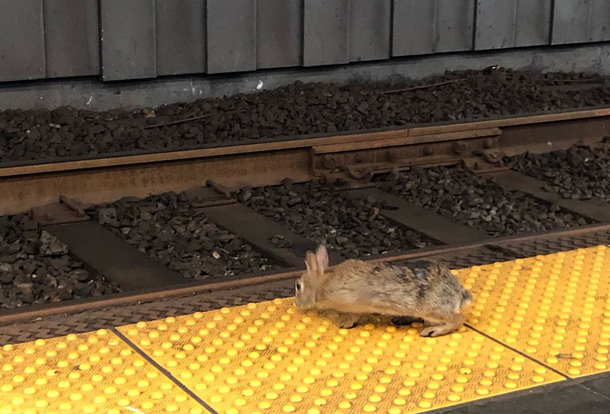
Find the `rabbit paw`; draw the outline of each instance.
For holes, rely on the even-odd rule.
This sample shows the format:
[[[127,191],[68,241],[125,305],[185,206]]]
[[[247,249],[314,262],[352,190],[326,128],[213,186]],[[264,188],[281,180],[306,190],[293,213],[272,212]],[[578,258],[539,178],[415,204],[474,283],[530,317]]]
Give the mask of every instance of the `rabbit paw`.
[[[350,329],[356,326],[357,323],[359,319],[359,315],[353,314],[345,314],[343,315],[342,315],[339,321],[339,327],[342,329]]]
[[[438,333],[441,331],[442,327],[438,326],[431,326],[426,328],[425,328],[420,332],[420,336],[425,337],[434,337],[442,334]]]
[[[420,333],[420,336],[425,337],[435,337],[445,335],[455,331],[459,328],[459,324],[448,323],[443,324],[433,325],[425,327]]]

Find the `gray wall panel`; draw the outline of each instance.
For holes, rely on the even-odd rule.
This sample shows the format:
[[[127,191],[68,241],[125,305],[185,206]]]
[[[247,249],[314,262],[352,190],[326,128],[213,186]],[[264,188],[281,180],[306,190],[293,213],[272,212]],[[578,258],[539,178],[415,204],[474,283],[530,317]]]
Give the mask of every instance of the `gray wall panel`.
[[[207,68],[209,73],[223,73],[256,70],[256,0],[207,0]]]
[[[591,0],[555,0],[552,34],[552,44],[561,44],[585,42],[589,40],[590,36],[590,18]]]
[[[45,61],[43,27],[43,9],[42,0],[0,0],[0,81],[10,81],[43,78],[45,74]]]
[[[153,78],[157,76],[156,64],[155,15],[155,5],[154,0],[100,0],[102,64],[102,79],[107,80],[119,80],[145,78]]]
[[[472,50],[473,46],[475,0],[436,0],[437,4],[436,9],[436,22],[434,36],[434,52],[454,52],[459,51]]]
[[[257,0],[257,68],[289,67],[302,65],[303,21],[303,0]]]
[[[477,0],[476,20],[475,49],[480,50],[513,47],[514,42],[516,11],[516,0]]]
[[[349,0],[304,0],[304,35],[303,56],[304,66],[343,64],[349,62]]]
[[[610,0],[128,0],[0,0],[0,82],[32,79],[101,75],[105,81],[154,78],[159,75],[242,72],[259,69],[344,64],[351,62],[387,59],[391,57],[530,46],[571,44],[610,41]]]
[[[432,53],[434,49],[434,32],[433,28],[436,21],[436,1],[404,0],[394,0],[393,30],[392,37],[392,56],[406,56],[410,55]]]
[[[350,28],[349,33],[350,55],[350,61],[361,61],[385,59],[390,58],[390,41],[392,0],[351,0],[350,9]]]
[[[205,38],[205,5],[201,0],[156,0],[156,33],[157,75],[164,75],[188,74],[205,72],[206,49]]]
[[[44,11],[45,45],[47,63],[46,68],[47,77],[64,77],[98,75],[100,71],[100,58],[98,0],[44,0]]]
[[[394,0],[393,33],[392,56],[402,56],[456,51],[471,50],[474,25],[474,0],[431,0],[422,2],[421,0]]]
[[[550,38],[550,29],[552,0],[478,0],[476,22],[475,49],[479,50],[517,47],[549,44]]]
[[[610,40],[610,0],[592,0],[591,9],[592,16],[591,17],[591,24],[590,41],[606,41]]]
[[[552,6],[552,0],[517,0],[516,15],[515,38],[514,47],[541,45],[548,45],[550,42]]]

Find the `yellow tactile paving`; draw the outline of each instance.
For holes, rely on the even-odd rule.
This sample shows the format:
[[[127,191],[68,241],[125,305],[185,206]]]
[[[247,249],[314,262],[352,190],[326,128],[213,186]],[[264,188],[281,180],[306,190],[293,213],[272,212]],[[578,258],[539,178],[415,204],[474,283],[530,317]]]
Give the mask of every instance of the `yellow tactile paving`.
[[[438,338],[421,338],[416,329],[368,325],[350,330],[340,330],[326,318],[298,314],[294,308],[292,299],[279,300],[139,324],[118,328],[125,336],[221,414],[292,413],[317,414],[336,413],[383,413],[396,414],[420,412],[565,379],[559,375],[505,347],[471,330],[463,328],[458,333]]]
[[[465,286],[472,289],[475,301],[469,321],[472,326],[498,340],[572,377],[578,377],[610,370],[609,354],[610,346],[610,248],[603,246],[590,248],[471,268],[457,271]]]
[[[468,323],[496,341],[465,327],[452,335],[436,338],[420,338],[416,329],[369,325],[343,331],[327,318],[297,313],[290,298],[145,323],[119,328],[126,337],[221,414],[296,412],[309,414],[367,412],[398,414],[421,412],[565,379],[541,364],[546,364],[572,378],[610,370],[610,247],[597,247],[458,270],[459,278],[472,290],[475,302]],[[164,413],[206,413],[205,408],[111,331],[98,331],[0,348],[0,413]],[[539,362],[524,357],[510,348],[523,352]]]
[[[7,345],[0,349],[0,414],[94,413],[120,414],[129,413],[184,413],[197,414],[208,413],[193,399],[111,332],[101,330],[90,334],[75,335],[14,345]]]

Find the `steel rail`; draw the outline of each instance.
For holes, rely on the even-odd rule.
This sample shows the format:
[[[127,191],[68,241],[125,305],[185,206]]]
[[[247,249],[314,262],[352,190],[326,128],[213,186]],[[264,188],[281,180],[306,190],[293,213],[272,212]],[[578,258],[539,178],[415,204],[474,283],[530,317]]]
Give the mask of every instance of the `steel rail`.
[[[600,108],[556,113],[453,123],[448,124],[420,126],[379,130],[371,130],[354,133],[344,133],[309,135],[293,137],[276,138],[269,142],[247,144],[233,143],[207,148],[158,152],[136,155],[110,155],[88,159],[65,161],[59,159],[27,165],[0,167],[0,178],[18,176],[122,166],[228,156],[308,148],[320,145],[345,145],[359,143],[365,141],[402,140],[402,144],[417,144],[449,140],[453,139],[444,135],[440,136],[435,135],[517,126],[605,117],[610,116],[610,108]]]
[[[141,154],[116,154],[99,158],[72,160],[52,160],[0,167],[0,214],[12,214],[57,201],[59,196],[73,197],[87,203],[110,202],[127,195],[140,197],[168,191],[180,191],[199,186],[208,179],[213,179],[226,186],[233,187],[245,185],[257,186],[277,184],[288,176],[295,182],[301,182],[333,172],[339,167],[365,167],[375,172],[387,171],[396,166],[429,165],[454,163],[476,151],[490,149],[513,150],[526,146],[535,150],[549,149],[547,144],[552,141],[554,149],[571,145],[576,135],[585,139],[599,139],[610,130],[610,108],[592,109],[502,118],[351,133],[279,138],[262,142],[242,144],[232,143],[213,147]]]

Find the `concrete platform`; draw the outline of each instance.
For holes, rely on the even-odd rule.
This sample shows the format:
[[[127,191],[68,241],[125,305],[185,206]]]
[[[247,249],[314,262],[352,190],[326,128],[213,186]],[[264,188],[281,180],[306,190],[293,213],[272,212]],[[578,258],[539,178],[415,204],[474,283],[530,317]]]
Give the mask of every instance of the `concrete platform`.
[[[314,314],[302,315],[295,310],[291,297],[148,321],[90,332],[4,346],[0,351],[0,413],[206,413],[238,414],[243,413],[414,413],[434,411],[456,413],[566,413],[570,412],[603,413],[610,411],[610,260],[610,247],[600,246],[456,270],[456,274],[473,293],[474,305],[467,325],[454,334],[436,338],[420,338],[418,325],[397,328],[373,317],[368,324],[349,330],[339,329],[331,319]]]

